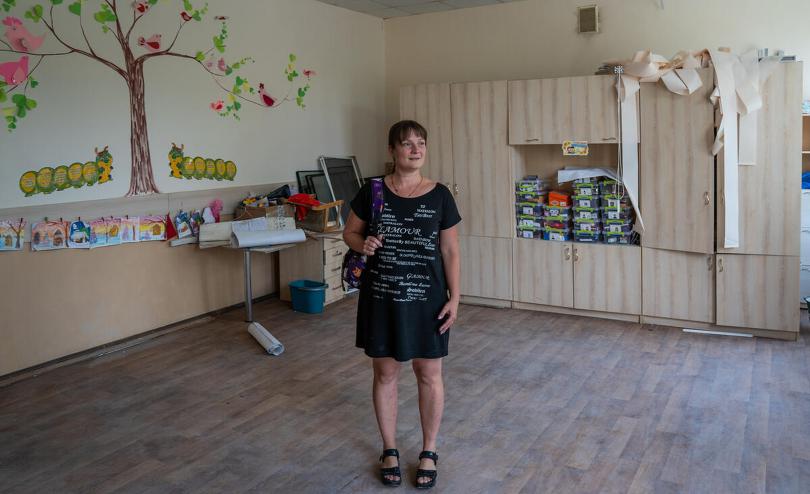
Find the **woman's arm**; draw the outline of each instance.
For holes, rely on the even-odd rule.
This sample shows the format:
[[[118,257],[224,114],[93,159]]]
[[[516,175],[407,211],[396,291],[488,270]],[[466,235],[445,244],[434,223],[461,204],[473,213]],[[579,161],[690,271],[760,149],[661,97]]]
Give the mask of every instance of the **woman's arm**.
[[[446,321],[441,325],[439,332],[443,333],[452,326],[457,317],[458,307],[460,299],[460,253],[457,229],[455,225],[453,227],[440,231],[440,249],[442,254],[443,264],[449,292],[450,298],[439,315],[439,319],[448,316]]]
[[[365,238],[366,223],[355,215],[353,211],[350,211],[343,232],[343,238],[345,243],[353,250],[369,256],[374,254],[377,248],[382,246],[381,235],[379,238],[371,236]]]

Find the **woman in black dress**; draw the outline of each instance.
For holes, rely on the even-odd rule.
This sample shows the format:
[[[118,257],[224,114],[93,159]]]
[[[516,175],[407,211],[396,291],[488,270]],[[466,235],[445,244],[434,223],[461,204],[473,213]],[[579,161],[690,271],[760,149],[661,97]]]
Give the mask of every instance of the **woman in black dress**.
[[[369,232],[372,209],[372,187],[367,183],[352,201],[343,237],[349,247],[368,256],[366,269],[363,274],[358,305],[356,345],[373,359],[373,403],[383,443],[381,478],[384,485],[400,485],[399,453],[396,448],[397,386],[402,362],[411,360],[418,385],[420,414],[423,436],[423,448],[417,473],[416,488],[432,488],[436,480],[436,442],[444,404],[442,373],[442,358],[448,354],[449,329],[456,320],[459,302],[460,268],[458,239],[456,226],[461,219],[451,192],[443,185],[422,176],[420,171],[425,162],[427,132],[419,123],[406,120],[394,124],[389,132],[388,145],[394,164],[394,172],[384,178],[382,185],[384,205],[376,232]]]

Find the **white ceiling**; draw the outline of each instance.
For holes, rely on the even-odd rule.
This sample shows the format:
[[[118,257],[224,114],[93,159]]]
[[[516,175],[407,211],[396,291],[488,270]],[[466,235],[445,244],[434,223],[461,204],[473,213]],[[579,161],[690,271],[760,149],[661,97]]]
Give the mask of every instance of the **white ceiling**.
[[[519,0],[319,0],[325,3],[383,18],[388,18],[428,13],[494,4],[506,3]]]

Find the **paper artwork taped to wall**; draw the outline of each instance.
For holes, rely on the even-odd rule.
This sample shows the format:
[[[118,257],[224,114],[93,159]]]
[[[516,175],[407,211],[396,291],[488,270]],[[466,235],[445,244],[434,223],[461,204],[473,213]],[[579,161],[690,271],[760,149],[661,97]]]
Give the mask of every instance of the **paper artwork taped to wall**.
[[[120,219],[121,225],[121,242],[126,243],[139,242],[140,217],[125,217]]]
[[[80,219],[70,223],[68,234],[68,247],[72,249],[90,249],[90,238],[91,230],[89,224]]]
[[[568,141],[563,141],[562,148],[564,156],[587,156],[589,153],[589,145],[587,141],[570,141],[566,140]]]
[[[127,196],[141,195],[159,192],[153,174],[147,129],[145,84],[131,82],[143,81],[145,65],[157,58],[187,62],[194,61],[225,94],[209,104],[210,108],[221,117],[232,117],[237,121],[244,104],[265,109],[274,109],[292,102],[302,109],[316,71],[309,69],[298,71],[295,54],[289,54],[283,74],[286,81],[253,84],[239,71],[255,61],[250,57],[235,58],[226,55],[229,16],[216,15],[213,20],[220,25],[215,35],[195,35],[196,40],[211,40],[211,45],[199,46],[197,50],[181,50],[179,46],[189,46],[188,42],[176,43],[186,23],[201,23],[208,14],[208,4],[196,9],[190,0],[179,2],[159,2],[155,0],[139,0],[135,2],[81,1],[67,2],[52,0],[48,14],[41,5],[18,7],[26,10],[19,17],[7,16],[1,21],[6,27],[4,43],[13,56],[8,60],[0,59],[0,101],[10,101],[14,105],[4,108],[8,131],[12,132],[29,113],[40,108],[31,95],[39,83],[32,77],[44,59],[67,54],[79,54],[112,70],[128,82],[126,100],[129,104],[131,161],[131,179]],[[20,180],[20,187],[27,196],[37,193],[50,193],[67,183],[65,169],[55,170],[45,167],[37,172],[27,171]],[[84,16],[95,21],[95,28],[119,43],[114,43],[123,53],[108,59],[98,54],[109,50],[91,44],[80,19]],[[144,34],[129,44],[129,34],[142,18],[165,17],[158,22],[141,21],[138,31]],[[57,48],[47,53],[35,53],[47,36],[47,31],[53,34],[51,42]],[[204,175],[217,170],[217,160],[210,164],[204,159],[202,165]],[[4,0],[0,6],[6,13],[17,7],[15,0]],[[100,182],[104,172],[93,169],[86,172]],[[74,42],[80,32],[85,44],[79,45]],[[159,26],[171,32],[148,32]],[[38,59],[29,65],[29,53]],[[223,180],[213,173],[206,178]],[[126,40],[117,39],[126,31]],[[194,162],[194,171],[198,174],[198,164]],[[226,170],[220,177],[227,177],[227,161]],[[173,24],[177,28],[165,28]]]
[[[26,221],[21,218],[14,220],[0,220],[0,251],[21,251],[25,241],[25,231]]]
[[[233,161],[228,160],[197,157],[184,156],[184,146],[182,143],[179,148],[176,144],[172,143],[172,148],[169,153],[169,159],[170,177],[180,179],[184,178],[189,179],[207,179],[220,181],[224,180],[233,181],[237,173],[237,167]]]
[[[31,170],[22,174],[19,181],[19,187],[26,197],[39,193],[46,194],[71,188],[80,188],[86,185],[91,186],[97,183],[102,184],[112,180],[111,172],[113,168],[112,163],[113,159],[107,145],[100,151],[96,148],[96,160],[83,163],[77,162],[70,165],[60,165],[55,167],[45,166],[36,171]]]
[[[90,232],[90,249],[107,246],[107,234],[108,228],[107,221],[103,218],[99,218],[89,222]]]
[[[67,248],[68,226],[68,222],[62,221],[53,221],[46,220],[33,223],[31,229],[32,233],[31,244],[32,251],[39,251],[63,249]]]
[[[106,222],[106,245],[111,246],[118,245],[122,243],[122,234],[123,230],[122,225],[122,219],[115,217],[110,217],[105,220]]]
[[[166,231],[165,218],[162,216],[145,216],[140,218],[139,241],[151,241],[166,240]]]

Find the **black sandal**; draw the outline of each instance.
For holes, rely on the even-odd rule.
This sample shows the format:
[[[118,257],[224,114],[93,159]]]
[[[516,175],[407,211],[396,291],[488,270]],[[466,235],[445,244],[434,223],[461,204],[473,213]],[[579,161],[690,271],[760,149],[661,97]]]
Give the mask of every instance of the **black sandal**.
[[[437,470],[430,470],[418,469],[416,476],[416,489],[429,489],[435,487],[437,475]],[[426,458],[433,460],[436,467],[438,463],[438,455],[432,451],[425,450],[420,453],[419,460]],[[430,479],[429,482],[422,483],[418,482],[420,477],[426,477]]]
[[[381,480],[384,486],[396,487],[401,485],[401,472],[399,464],[396,466],[388,468],[380,468]],[[385,458],[389,456],[393,456],[397,458],[399,463],[399,453],[397,449],[385,449],[380,457],[379,461],[383,462]],[[399,477],[395,480],[392,480],[385,477],[394,476]]]

